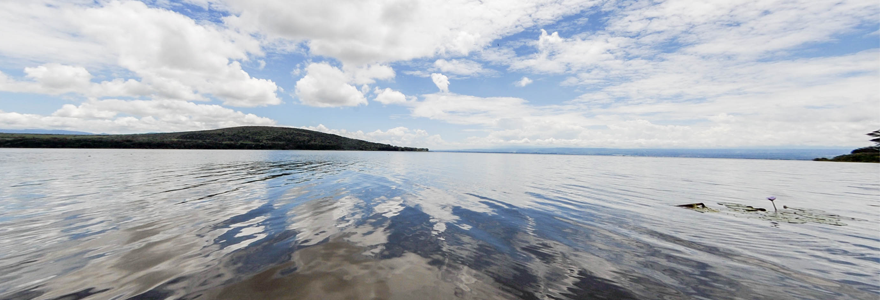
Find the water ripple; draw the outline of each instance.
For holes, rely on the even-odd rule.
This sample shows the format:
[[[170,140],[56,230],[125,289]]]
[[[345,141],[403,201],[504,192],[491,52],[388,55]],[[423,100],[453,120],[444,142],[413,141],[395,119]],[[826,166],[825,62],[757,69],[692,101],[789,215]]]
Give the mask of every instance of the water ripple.
[[[2,149],[0,159],[0,299],[654,299],[876,299],[880,294],[878,282],[880,238],[873,233],[878,219],[874,205],[880,204],[876,165],[814,163],[810,162],[495,154],[266,151],[84,150]],[[702,213],[674,207],[678,204],[730,202],[767,207],[765,195],[777,195],[779,204],[821,210],[868,221],[854,221],[846,226],[776,223],[724,213]]]

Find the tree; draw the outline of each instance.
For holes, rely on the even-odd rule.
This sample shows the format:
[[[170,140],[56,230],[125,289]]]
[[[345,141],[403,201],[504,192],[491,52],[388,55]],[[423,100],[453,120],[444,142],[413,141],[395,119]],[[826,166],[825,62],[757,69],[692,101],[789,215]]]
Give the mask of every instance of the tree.
[[[874,138],[869,141],[876,143],[872,146],[865,147],[853,150],[851,153],[853,154],[862,153],[876,154],[880,154],[880,129],[879,129],[867,134],[869,136]]]
[[[874,138],[870,140],[875,143],[875,147],[876,147],[880,146],[880,129],[879,129],[867,134],[869,136],[870,136]]]

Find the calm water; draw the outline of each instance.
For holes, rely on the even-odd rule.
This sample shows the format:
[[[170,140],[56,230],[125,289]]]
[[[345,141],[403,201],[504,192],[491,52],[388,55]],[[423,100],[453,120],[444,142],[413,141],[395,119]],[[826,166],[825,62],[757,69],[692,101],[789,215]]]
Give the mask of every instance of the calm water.
[[[520,299],[877,299],[880,294],[880,165],[826,162],[501,154],[269,151],[73,150],[0,149],[0,299]],[[730,213],[702,213],[673,206],[700,201],[716,209],[721,201],[771,208],[768,195],[778,196],[777,205],[820,210],[862,220],[844,221],[847,226],[777,223]]]

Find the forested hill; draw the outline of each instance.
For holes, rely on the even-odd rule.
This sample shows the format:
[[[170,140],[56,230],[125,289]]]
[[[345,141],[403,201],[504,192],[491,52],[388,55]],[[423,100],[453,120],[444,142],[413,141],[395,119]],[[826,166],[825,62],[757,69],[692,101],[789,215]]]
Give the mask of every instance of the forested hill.
[[[356,150],[379,151],[429,151],[425,148],[401,147],[347,138],[336,135],[301,129],[280,127],[246,126],[202,131],[116,135],[73,135],[0,133],[0,147],[13,148],[128,148],[157,149],[244,149],[289,150]]]

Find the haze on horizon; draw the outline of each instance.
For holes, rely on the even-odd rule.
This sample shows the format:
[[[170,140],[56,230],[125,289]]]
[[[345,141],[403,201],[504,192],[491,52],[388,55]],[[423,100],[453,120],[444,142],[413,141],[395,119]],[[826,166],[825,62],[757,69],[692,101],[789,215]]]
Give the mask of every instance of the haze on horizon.
[[[880,5],[875,1],[842,0],[740,1],[697,3],[690,1],[586,1],[564,0],[404,1],[158,0],[152,1],[16,0],[0,4],[0,128],[62,130],[108,133],[168,132],[252,125],[291,126],[382,143],[436,149],[465,149],[502,147],[696,148],[771,147],[860,147],[869,144],[865,134],[880,127]]]

